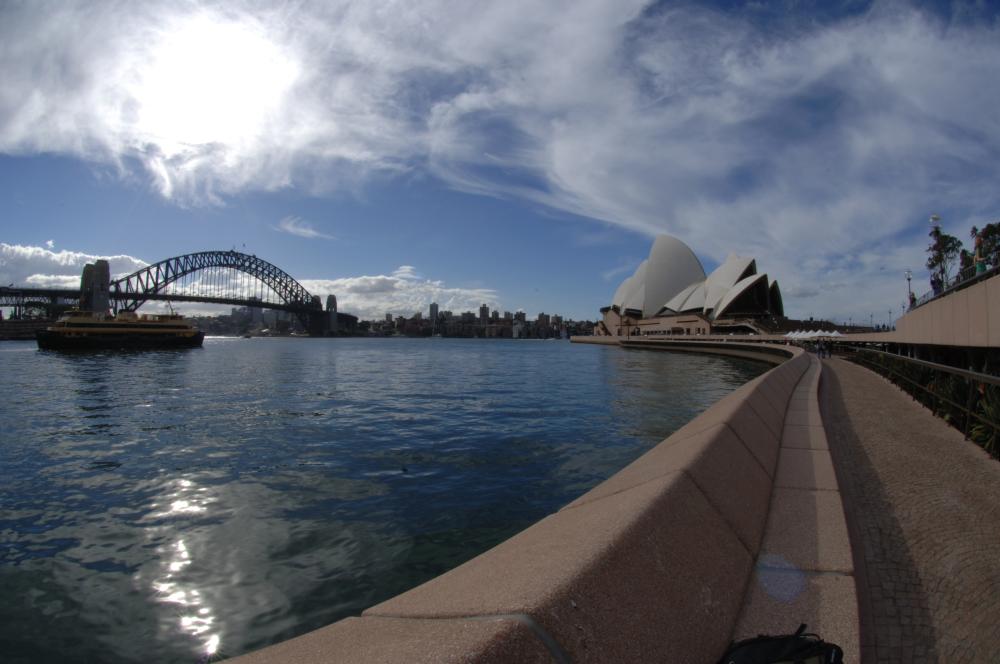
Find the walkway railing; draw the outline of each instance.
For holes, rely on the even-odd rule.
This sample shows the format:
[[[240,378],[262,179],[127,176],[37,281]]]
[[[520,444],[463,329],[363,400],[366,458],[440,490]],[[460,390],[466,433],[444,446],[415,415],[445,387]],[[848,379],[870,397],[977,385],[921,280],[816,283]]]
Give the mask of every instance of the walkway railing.
[[[1000,460],[1000,377],[979,373],[865,348],[841,346],[845,358],[883,375],[981,447],[993,457]]]
[[[989,268],[982,272],[977,273],[976,267],[971,266],[959,271],[959,273],[946,281],[938,292],[929,291],[920,296],[909,309],[911,311],[939,297],[972,285],[987,278],[1000,274],[1000,264]]]

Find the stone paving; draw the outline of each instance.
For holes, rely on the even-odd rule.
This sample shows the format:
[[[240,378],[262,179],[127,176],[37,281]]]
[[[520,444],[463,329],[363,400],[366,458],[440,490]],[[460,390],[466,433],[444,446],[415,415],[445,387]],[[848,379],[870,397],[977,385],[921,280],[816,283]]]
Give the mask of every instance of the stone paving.
[[[868,370],[839,359],[825,360],[820,392],[822,414],[844,501],[852,541],[858,596],[863,662],[1000,662],[1000,464],[886,380]]]

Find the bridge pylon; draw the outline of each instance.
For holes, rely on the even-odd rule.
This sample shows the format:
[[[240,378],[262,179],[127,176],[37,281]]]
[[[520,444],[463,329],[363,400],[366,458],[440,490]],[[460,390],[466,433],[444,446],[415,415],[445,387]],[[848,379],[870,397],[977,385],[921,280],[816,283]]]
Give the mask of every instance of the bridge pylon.
[[[327,336],[329,329],[329,316],[323,311],[321,298],[315,295],[311,297],[309,310],[307,316],[308,324],[307,331],[310,336],[316,337]]]

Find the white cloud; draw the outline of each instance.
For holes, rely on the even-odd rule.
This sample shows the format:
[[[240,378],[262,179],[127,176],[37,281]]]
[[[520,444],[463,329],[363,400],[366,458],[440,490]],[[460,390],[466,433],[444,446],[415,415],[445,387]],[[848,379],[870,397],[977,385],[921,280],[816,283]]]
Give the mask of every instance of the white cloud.
[[[331,235],[317,231],[311,224],[295,216],[287,216],[280,220],[277,226],[272,228],[276,230],[308,239],[323,239],[332,240],[336,238]]]
[[[143,260],[127,255],[102,256],[64,250],[57,252],[47,248],[0,243],[0,285],[7,285],[41,287],[79,287],[81,273],[84,265],[99,259],[108,260],[112,276],[122,276],[136,271],[148,265]]]
[[[405,280],[418,280],[423,278],[418,274],[413,266],[407,265],[402,265],[393,272],[393,276]]]
[[[641,260],[630,259],[616,267],[605,270],[600,273],[603,280],[608,281],[616,280],[621,281],[631,275]]]
[[[477,310],[483,302],[495,309],[498,305],[498,292],[487,288],[464,288],[445,285],[442,281],[426,279],[417,275],[415,267],[403,265],[390,275],[348,277],[335,279],[299,279],[300,283],[313,295],[320,295],[323,300],[331,293],[337,296],[339,310],[356,315],[363,319],[382,319],[386,313],[410,317],[419,311],[426,315],[430,302],[438,302],[441,311],[450,310],[456,313],[468,310]]]
[[[225,8],[194,3],[70,4],[53,1],[5,5],[0,14],[0,151],[12,154],[56,152],[112,163],[124,173],[136,162],[163,195],[183,204],[223,202],[227,195],[251,189],[354,190],[374,176],[426,171],[465,191],[523,199],[647,233],[673,232],[709,259],[721,260],[731,251],[752,255],[787,289],[790,313],[843,315],[884,302],[900,285],[882,274],[906,266],[921,274],[924,222],[930,210],[944,211],[964,239],[968,225],[997,210],[1000,162],[1000,87],[994,83],[1000,56],[1000,26],[957,21],[946,24],[903,2],[878,3],[863,17],[762,27],[740,12],[722,14],[690,4],[662,8],[635,1],[498,2],[493,4],[339,2],[272,6],[250,2]]]
[[[45,243],[46,247],[50,250],[54,249],[55,244],[53,240],[47,240]]]
[[[80,275],[62,275],[40,274],[32,274],[25,279],[21,285],[33,288],[61,288],[72,289],[80,287]]]

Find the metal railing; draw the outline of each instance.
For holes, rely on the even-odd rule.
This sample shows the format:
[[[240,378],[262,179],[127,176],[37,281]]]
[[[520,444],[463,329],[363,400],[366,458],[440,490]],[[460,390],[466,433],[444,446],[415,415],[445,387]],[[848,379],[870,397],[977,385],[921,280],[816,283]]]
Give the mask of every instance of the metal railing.
[[[1000,459],[1000,377],[984,374],[870,349],[840,345],[839,350],[845,352],[844,358],[866,367],[887,378],[986,451],[994,458]]]
[[[939,291],[929,291],[920,296],[908,310],[911,311],[939,297],[974,284],[985,279],[1000,273],[1000,264],[977,273],[976,266],[970,266],[960,271],[953,277],[945,280]]]

